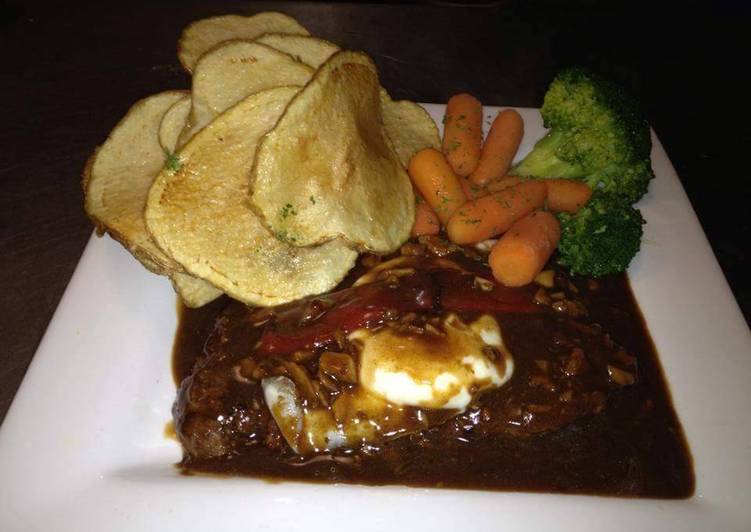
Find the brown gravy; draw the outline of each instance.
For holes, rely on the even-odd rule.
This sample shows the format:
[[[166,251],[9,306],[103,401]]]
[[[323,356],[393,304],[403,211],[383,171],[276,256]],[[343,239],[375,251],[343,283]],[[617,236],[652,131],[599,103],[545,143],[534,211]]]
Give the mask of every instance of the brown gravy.
[[[634,497],[683,498],[691,496],[694,490],[694,476],[691,458],[652,342],[625,275],[598,279],[596,287],[585,279],[571,279],[580,300],[588,307],[590,323],[597,324],[637,359],[638,381],[608,394],[606,407],[597,413],[583,416],[555,430],[520,437],[504,432],[461,431],[461,420],[388,442],[373,452],[359,452],[346,456],[302,460],[293,454],[270,449],[262,445],[251,445],[231,457],[200,459],[187,457],[180,466],[186,472],[238,475],[282,479],[370,484],[397,484],[414,486],[588,494]],[[215,318],[240,304],[222,298],[198,311],[180,307],[173,359],[174,376],[177,384],[189,375],[215,325]],[[517,372],[522,379],[526,372],[524,360],[531,361],[540,352],[549,349],[552,317],[504,316],[503,329],[508,346],[520,364]],[[503,403],[514,390],[503,388],[483,399],[483,404],[491,413]]]

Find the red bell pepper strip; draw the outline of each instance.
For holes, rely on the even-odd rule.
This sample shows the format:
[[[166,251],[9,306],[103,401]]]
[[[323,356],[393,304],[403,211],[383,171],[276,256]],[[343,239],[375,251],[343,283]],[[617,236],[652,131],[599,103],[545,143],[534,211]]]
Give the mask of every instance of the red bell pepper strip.
[[[275,354],[288,353],[296,350],[320,347],[334,340],[337,329],[346,334],[360,327],[375,327],[382,324],[388,314],[394,312],[403,313],[434,308],[435,298],[432,280],[425,274],[417,274],[402,278],[398,284],[391,286],[384,281],[346,289],[326,296],[316,298],[326,307],[331,309],[324,312],[321,317],[308,324],[299,324],[300,313],[282,314],[278,319],[269,324],[262,334],[258,351],[262,353]]]
[[[258,353],[275,354],[291,353],[297,350],[318,348],[334,341],[337,330],[345,334],[362,327],[372,328],[383,324],[389,314],[395,312],[399,314],[421,310],[452,311],[456,312],[521,313],[541,312],[541,307],[533,302],[534,289],[530,287],[508,288],[492,282],[493,290],[484,290],[476,285],[474,275],[451,270],[442,270],[429,273],[422,272],[400,278],[398,284],[391,285],[383,281],[345,289],[328,295],[319,296],[278,308],[274,313],[275,317],[265,327],[257,349]],[[319,306],[319,315],[306,320],[303,316],[313,303]]]

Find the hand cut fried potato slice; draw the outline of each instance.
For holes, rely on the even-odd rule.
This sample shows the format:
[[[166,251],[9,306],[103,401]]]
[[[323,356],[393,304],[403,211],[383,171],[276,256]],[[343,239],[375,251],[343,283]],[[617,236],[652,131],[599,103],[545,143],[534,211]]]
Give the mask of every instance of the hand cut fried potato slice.
[[[284,33],[267,33],[259,37],[254,41],[268,46],[285,53],[291,56],[297,60],[310,66],[315,69],[319,68],[328,58],[339,50],[338,46],[326,40],[314,37]]]
[[[305,85],[312,76],[314,71],[311,67],[294,59],[290,55],[260,43],[241,40],[231,40],[223,43],[201,57],[195,67],[192,85],[192,104],[187,124],[180,136],[178,146],[184,145],[187,141],[224,111],[234,105],[247,96],[265,89],[288,85]]]
[[[312,246],[342,237],[356,249],[385,254],[396,249],[408,238],[414,219],[414,200],[410,181],[383,127],[377,71],[374,64],[365,54],[342,51],[333,55],[316,73],[313,79],[290,103],[276,126],[265,138],[259,147],[251,176],[251,203],[266,225],[280,238],[297,246]]]
[[[173,104],[164,115],[159,126],[159,138],[162,149],[168,154],[168,165],[176,162],[172,155],[176,148],[177,141],[180,133],[184,127],[190,110],[191,100],[190,96],[186,95]],[[222,291],[205,281],[185,273],[174,272],[169,275],[174,289],[179,295],[186,306],[192,308],[197,308],[207,304],[222,295]]]
[[[252,165],[258,142],[274,125],[300,87],[280,87],[259,92],[250,96],[220,116],[193,138],[177,155],[179,166],[173,170],[165,168],[158,176],[149,194],[146,210],[146,223],[155,240],[191,274],[206,279],[232,297],[249,304],[274,305],[332,289],[354,264],[357,254],[338,240],[317,247],[299,248],[280,242],[264,227],[248,205],[248,172]]]
[[[166,274],[181,270],[180,266],[155,245],[144,226],[143,212],[148,192],[155,177],[165,164],[165,154],[159,143],[158,131],[161,120],[171,106],[186,96],[185,91],[167,91],[138,101],[115,127],[103,145],[99,147],[85,168],[83,182],[85,198],[85,210],[96,226],[99,233],[107,232],[124,246],[147,268],[155,273]]]
[[[186,124],[191,107],[191,98],[187,93],[184,97],[177,101],[167,110],[162,119],[159,126],[159,142],[165,152],[169,154],[173,153],[176,148],[179,136]]]
[[[308,82],[317,68],[339,49],[334,43],[308,36],[272,33],[263,35],[253,42],[242,40],[227,41],[218,45],[199,60],[195,67],[192,92],[192,106],[186,126],[179,138],[178,146],[184,145],[189,139],[225,110],[247,96],[264,89],[284,85],[303,85]],[[440,146],[440,139],[437,128],[428,114],[417,104],[407,101],[393,101],[383,89],[381,95],[384,125],[405,168],[411,157],[422,148]],[[168,114],[167,119],[177,119],[177,115],[184,109],[184,103],[179,103]]]
[[[415,103],[407,100],[393,101],[383,88],[381,94],[381,99],[384,127],[392,142],[402,164],[406,168],[412,156],[422,149],[430,147],[440,149],[441,143],[440,135],[436,124],[427,112],[422,107]]]
[[[380,95],[385,129],[393,144],[402,163],[406,168],[412,156],[420,150],[427,147],[440,148],[440,136],[437,126],[427,112],[417,104],[408,100],[393,101],[383,88]],[[260,36],[256,41],[286,53],[315,69],[319,68],[329,57],[340,49],[337,45],[315,37],[284,34],[268,34]]]
[[[179,294],[184,304],[190,308],[197,308],[205,305],[216,299],[223,294],[223,292],[204,280],[185,273],[173,273],[170,277],[174,290]]]
[[[178,43],[178,58],[185,69],[190,73],[201,56],[216,45],[224,41],[235,39],[243,39],[252,40],[263,34],[273,32],[306,35],[310,33],[293,18],[282,13],[274,12],[264,12],[251,16],[227,15],[208,18],[194,22],[184,29]]]
[[[165,152],[159,141],[158,132],[176,137],[175,129],[179,132],[181,125],[170,132],[163,122],[174,108],[190,98],[184,91],[168,91],[147,98],[137,102],[113,130],[106,141],[92,157],[84,172],[85,208],[100,232],[107,232],[122,244],[148,269],[156,273],[168,275],[172,278],[173,285],[188,307],[201,306],[221,295],[221,291],[202,280],[180,273],[183,268],[157,247],[146,230],[143,214],[147,196],[154,179],[165,164]]]

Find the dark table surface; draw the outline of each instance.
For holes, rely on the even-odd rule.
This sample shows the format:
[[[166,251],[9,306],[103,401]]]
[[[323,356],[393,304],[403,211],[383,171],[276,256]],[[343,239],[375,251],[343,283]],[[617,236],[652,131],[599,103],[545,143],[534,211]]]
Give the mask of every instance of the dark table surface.
[[[0,53],[2,57],[0,152],[0,339],[0,421],[6,412],[93,228],[83,212],[79,177],[86,158],[136,99],[167,89],[189,87],[190,80],[176,62],[175,45],[182,28],[194,19],[225,13],[250,14],[272,8],[293,15],[314,34],[349,48],[367,51],[378,65],[382,83],[394,97],[426,102],[444,102],[454,93],[467,90],[489,105],[539,106],[548,82],[559,67],[576,63],[594,68],[625,84],[643,103],[648,116],[678,172],[747,321],[751,315],[748,160],[751,138],[743,112],[748,100],[746,80],[749,16],[743,2],[714,2],[712,6],[665,12],[621,2],[535,2],[374,4],[199,1],[176,2],[60,3],[3,2],[0,15]]]

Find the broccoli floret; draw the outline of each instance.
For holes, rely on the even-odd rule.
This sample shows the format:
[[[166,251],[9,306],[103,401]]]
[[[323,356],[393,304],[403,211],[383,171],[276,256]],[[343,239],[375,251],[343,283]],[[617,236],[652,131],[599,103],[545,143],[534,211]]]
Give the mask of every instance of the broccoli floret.
[[[639,210],[632,207],[629,203],[618,196],[600,191],[596,191],[589,202],[575,214],[563,213],[558,214],[561,225],[561,237],[558,249],[558,262],[567,267],[574,273],[595,277],[625,271],[632,259],[639,250],[644,221]]]
[[[545,127],[550,128],[549,133],[539,141],[527,157],[511,170],[516,175],[540,178],[566,178],[583,180],[594,190],[602,190],[622,197],[630,203],[636,202],[646,191],[649,181],[653,176],[650,159],[651,143],[649,126],[639,109],[638,104],[617,85],[585,69],[571,68],[558,73],[546,94],[541,112]]]

